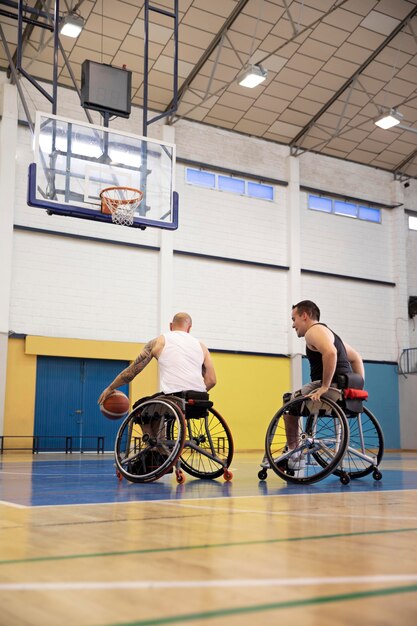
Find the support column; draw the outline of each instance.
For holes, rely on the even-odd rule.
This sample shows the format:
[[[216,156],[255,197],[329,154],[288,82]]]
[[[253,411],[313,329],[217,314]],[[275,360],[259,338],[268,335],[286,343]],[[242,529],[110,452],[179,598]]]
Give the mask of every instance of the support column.
[[[391,219],[393,274],[393,279],[396,283],[395,292],[394,314],[397,346],[397,358],[399,359],[403,349],[410,347],[410,327],[408,313],[408,294],[407,259],[407,217],[404,210],[404,205],[392,210],[390,215]],[[415,425],[415,404],[417,396],[414,375],[409,376],[399,376],[399,407],[400,429],[400,440],[402,449],[417,449],[417,435]],[[404,202],[404,190],[400,181],[392,181],[391,202],[399,204]]]
[[[173,313],[173,252],[174,232],[169,230],[160,229],[159,279],[159,287],[158,291],[159,301],[159,333],[166,332],[169,328],[169,322],[171,321]],[[175,129],[171,126],[163,126],[162,140],[171,143],[175,143]]]
[[[287,161],[287,173],[288,177],[287,198],[286,206],[287,210],[287,230],[288,262],[290,269],[288,274],[288,351],[291,361],[291,378],[292,390],[296,390],[302,386],[302,356],[303,346],[293,330],[290,315],[290,309],[291,305],[301,300],[301,221],[300,198],[300,184],[299,161],[296,157],[288,156]]]
[[[13,233],[13,221],[15,201],[15,183],[16,173],[15,169],[17,148],[17,127],[18,115],[17,92],[16,85],[3,84],[0,88],[0,102],[2,118],[0,124],[0,195],[1,199],[0,206],[0,291],[1,295],[0,302],[0,434],[3,434],[6,384],[9,319],[11,284]]]

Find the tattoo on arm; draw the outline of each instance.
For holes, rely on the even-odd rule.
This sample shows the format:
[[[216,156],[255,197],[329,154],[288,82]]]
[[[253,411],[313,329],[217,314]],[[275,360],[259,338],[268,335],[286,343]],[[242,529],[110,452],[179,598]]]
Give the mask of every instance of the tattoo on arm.
[[[128,383],[146,367],[152,359],[153,357],[152,351],[154,347],[155,343],[155,338],[147,343],[142,351],[133,363],[120,374],[122,378],[124,383]]]

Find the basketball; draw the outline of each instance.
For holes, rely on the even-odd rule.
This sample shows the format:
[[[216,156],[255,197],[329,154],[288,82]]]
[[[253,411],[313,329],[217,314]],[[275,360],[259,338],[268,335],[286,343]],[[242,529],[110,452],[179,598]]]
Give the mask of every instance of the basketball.
[[[117,420],[122,418],[128,414],[129,408],[129,399],[123,392],[115,390],[110,396],[106,398],[104,402],[100,405],[100,409],[103,415],[107,418],[111,420]]]

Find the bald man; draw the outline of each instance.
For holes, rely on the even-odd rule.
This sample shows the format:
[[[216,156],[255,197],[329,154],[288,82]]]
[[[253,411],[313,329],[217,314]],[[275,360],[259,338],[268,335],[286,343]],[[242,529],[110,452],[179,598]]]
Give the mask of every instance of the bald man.
[[[99,405],[117,388],[132,381],[148,364],[154,358],[158,361],[160,376],[160,382],[161,392],[167,394],[190,390],[206,392],[216,385],[216,376],[210,353],[205,345],[190,335],[192,320],[189,314],[184,312],[178,312],[170,324],[170,331],[148,342],[134,362],[120,373],[108,387],[103,391],[98,400]]]

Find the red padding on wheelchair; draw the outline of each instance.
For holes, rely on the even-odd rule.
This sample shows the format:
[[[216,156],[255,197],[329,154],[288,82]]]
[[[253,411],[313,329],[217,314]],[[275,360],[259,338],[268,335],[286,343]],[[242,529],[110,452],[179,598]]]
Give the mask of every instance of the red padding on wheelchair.
[[[364,390],[349,388],[347,388],[343,390],[345,399],[355,399],[366,400],[368,397],[368,392]]]

